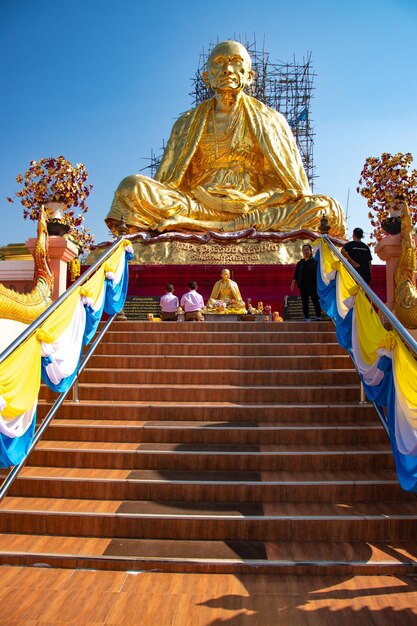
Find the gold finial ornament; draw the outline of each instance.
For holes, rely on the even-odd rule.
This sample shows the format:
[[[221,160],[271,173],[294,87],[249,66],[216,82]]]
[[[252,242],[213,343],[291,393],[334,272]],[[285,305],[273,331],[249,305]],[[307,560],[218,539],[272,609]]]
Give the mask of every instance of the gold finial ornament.
[[[180,117],[174,125],[162,159],[154,179],[138,174],[123,179],[116,191],[112,206],[106,218],[107,226],[117,234],[119,222],[124,215],[129,232],[152,230],[157,231],[209,231],[232,232],[252,227],[260,231],[288,231],[307,229],[317,232],[323,210],[331,223],[334,236],[345,237],[345,217],[338,202],[326,196],[312,194],[292,131],[283,115],[244,93],[243,89],[252,82],[253,74],[249,53],[243,45],[233,40],[217,44],[210,54],[203,78],[213,91],[214,96]]]
[[[319,229],[318,229],[321,234],[324,235],[328,234],[331,228],[328,223],[328,219],[325,212],[323,212],[320,221]]]

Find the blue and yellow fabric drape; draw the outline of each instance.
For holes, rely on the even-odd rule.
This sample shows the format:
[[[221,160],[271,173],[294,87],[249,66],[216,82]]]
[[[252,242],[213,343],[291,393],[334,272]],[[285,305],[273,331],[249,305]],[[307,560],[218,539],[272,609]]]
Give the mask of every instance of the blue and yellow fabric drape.
[[[79,287],[56,308],[34,333],[0,364],[0,467],[7,467],[16,465],[24,458],[32,442],[36,420],[36,411],[41,378],[53,391],[62,392],[68,389],[76,376],[83,349],[90,341],[95,333],[103,312],[110,315],[120,312],[125,302],[128,284],[128,261],[133,258],[133,251],[128,240],[122,240],[111,255],[83,285]]]
[[[405,345],[397,332],[386,330],[373,306],[362,289],[331,250],[326,241],[321,240],[317,242],[318,278],[318,290],[322,307],[335,322],[337,337],[340,345],[349,351],[359,372],[368,399],[374,402],[382,409],[385,416],[400,485],[407,491],[417,492],[417,360]]]

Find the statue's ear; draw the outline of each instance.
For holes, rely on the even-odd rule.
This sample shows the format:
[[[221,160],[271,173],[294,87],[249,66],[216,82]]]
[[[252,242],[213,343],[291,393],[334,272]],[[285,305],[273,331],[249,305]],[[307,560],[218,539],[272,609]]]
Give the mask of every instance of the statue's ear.
[[[253,70],[249,70],[248,72],[248,76],[247,83],[249,86],[253,81],[255,77],[255,72]]]
[[[208,88],[210,85],[209,80],[208,73],[207,71],[203,71],[201,75],[203,81]]]

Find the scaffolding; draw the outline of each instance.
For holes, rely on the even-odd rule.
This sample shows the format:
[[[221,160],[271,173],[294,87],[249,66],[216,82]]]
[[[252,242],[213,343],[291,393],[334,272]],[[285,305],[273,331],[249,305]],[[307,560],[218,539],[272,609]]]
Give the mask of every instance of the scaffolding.
[[[314,130],[311,117],[311,101],[314,88],[313,83],[315,75],[312,66],[311,52],[308,52],[302,63],[298,63],[294,57],[292,62],[271,62],[269,53],[263,48],[258,50],[255,38],[252,42],[237,39],[247,48],[252,59],[252,68],[255,74],[253,82],[246,90],[248,94],[258,99],[266,105],[282,113],[286,118],[293,132],[311,188],[314,189],[314,181],[317,177],[313,158]],[[207,52],[203,49],[200,55],[198,68],[192,81],[192,90],[189,94],[192,98],[192,105],[197,106],[213,95],[211,88],[207,87],[202,78],[202,74],[206,66],[208,56],[217,43],[209,45]],[[147,167],[153,177],[162,156],[156,157],[152,150],[151,162]]]

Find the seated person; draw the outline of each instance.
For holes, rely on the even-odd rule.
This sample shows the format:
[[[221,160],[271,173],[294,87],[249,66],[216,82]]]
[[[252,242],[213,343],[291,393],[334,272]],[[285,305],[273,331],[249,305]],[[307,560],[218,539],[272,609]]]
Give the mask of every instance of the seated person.
[[[204,317],[202,313],[202,309],[204,308],[204,301],[202,296],[196,291],[198,287],[197,283],[194,280],[188,283],[189,288],[189,292],[183,295],[181,299],[181,306],[184,311],[185,315],[185,321],[204,321]]]
[[[230,271],[227,269],[223,269],[221,273],[221,280],[217,281],[214,286],[207,305],[207,309],[216,308],[215,302],[221,301],[225,303],[226,309],[232,309],[242,313],[246,312],[245,306],[241,296],[239,288],[236,282],[230,279]]]
[[[161,321],[176,321],[178,317],[178,312],[179,302],[178,297],[174,295],[174,288],[173,284],[167,284],[165,288],[165,294],[160,298],[161,316]]]
[[[131,233],[143,230],[164,231],[236,231],[252,227],[260,231],[292,231],[300,229],[318,230],[321,216],[325,213],[334,236],[345,237],[345,218],[341,207],[335,200],[326,196],[312,195],[294,136],[284,116],[243,91],[252,81],[251,59],[245,47],[234,41],[225,41],[214,47],[209,56],[203,78],[215,95],[181,116],[175,124],[154,179],[138,174],[123,179],[115,193],[114,200],[106,219],[107,226],[116,233],[122,216]]]

